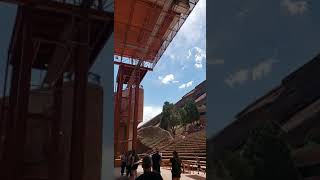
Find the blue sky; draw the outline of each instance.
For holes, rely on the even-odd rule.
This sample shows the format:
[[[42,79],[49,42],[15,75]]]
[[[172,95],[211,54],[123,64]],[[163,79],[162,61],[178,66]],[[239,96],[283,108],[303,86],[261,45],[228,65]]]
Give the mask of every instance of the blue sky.
[[[167,49],[156,66],[153,71],[147,73],[147,74],[142,82],[144,89],[144,121],[147,121],[161,112],[163,103],[167,101],[174,103],[178,101],[183,96],[206,78],[206,0],[200,0]],[[114,76],[117,76],[117,66],[115,66]]]
[[[241,1],[235,0],[227,1],[210,1],[208,5],[211,9],[207,11],[208,20],[207,23],[207,41],[209,42],[207,46],[207,77],[209,81],[208,92],[208,107],[211,111],[208,111],[209,122],[208,127],[208,136],[215,134],[228,124],[234,120],[234,116],[252,102],[280,84],[281,80],[286,76],[320,53],[320,1],[314,0],[245,0]]]

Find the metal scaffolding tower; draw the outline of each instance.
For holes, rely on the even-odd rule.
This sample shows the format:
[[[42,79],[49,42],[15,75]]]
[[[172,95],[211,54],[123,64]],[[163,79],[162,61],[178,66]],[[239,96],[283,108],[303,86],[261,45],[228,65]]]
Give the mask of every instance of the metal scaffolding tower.
[[[112,9],[113,1],[106,0],[0,0],[18,5],[15,24],[8,53],[8,63],[12,68],[9,98],[5,98],[5,90],[3,98],[0,125],[0,180],[37,179],[65,179],[80,180],[87,179],[86,165],[84,163],[85,146],[84,142],[86,123],[86,104],[88,72],[101,50],[113,31],[113,14]],[[54,89],[53,118],[48,156],[48,170],[29,170],[24,161],[25,139],[27,132],[27,121],[30,116],[29,109],[29,101],[31,73],[33,69],[44,70],[46,74],[41,84],[41,89]],[[70,167],[67,171],[61,168],[61,150],[57,147],[61,143],[61,107],[62,95],[61,90],[65,73],[74,74],[73,111],[70,163]],[[6,77],[10,72],[6,71]],[[40,113],[38,117],[44,117]]]

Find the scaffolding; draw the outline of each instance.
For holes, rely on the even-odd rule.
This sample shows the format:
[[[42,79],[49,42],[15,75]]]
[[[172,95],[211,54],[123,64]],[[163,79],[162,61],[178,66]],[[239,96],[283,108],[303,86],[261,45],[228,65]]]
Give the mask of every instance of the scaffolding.
[[[90,68],[94,63],[103,47],[113,32],[113,1],[109,0],[20,0],[1,0],[1,1],[18,5],[14,28],[9,48],[5,79],[0,125],[0,180],[16,180],[26,178],[39,179],[63,179],[82,180],[88,177],[99,177],[100,173],[87,172],[87,167],[85,163],[86,144],[84,142],[86,131],[87,86]],[[31,74],[34,69],[46,72],[39,89],[54,89],[54,97],[52,119],[54,119],[51,130],[47,169],[33,169],[25,164],[24,160],[25,144],[27,132],[27,119],[34,115],[29,113],[29,98],[31,91]],[[70,158],[70,165],[67,169],[63,169],[59,144],[61,144],[61,116],[62,88],[66,74],[73,74],[74,78],[73,84],[72,127]],[[12,79],[9,83],[9,95],[7,99],[6,95],[9,73]],[[44,114],[37,114],[37,117],[45,118]],[[101,147],[101,143],[95,146]],[[8,71],[10,65],[12,70]]]

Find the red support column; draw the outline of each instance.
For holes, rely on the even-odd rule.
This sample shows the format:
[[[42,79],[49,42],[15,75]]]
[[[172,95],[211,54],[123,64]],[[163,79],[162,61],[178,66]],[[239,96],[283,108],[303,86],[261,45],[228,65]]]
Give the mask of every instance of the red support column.
[[[123,85],[123,81],[122,66],[119,66],[118,74],[119,76],[117,90],[116,94],[116,98],[115,119],[114,124],[115,138],[114,136],[115,143],[114,141],[115,145],[114,153],[117,157],[119,154],[118,148],[120,143],[119,134],[120,123],[121,113],[122,95]]]
[[[129,88],[128,86],[129,90],[128,103],[129,103],[128,108],[128,117],[126,127],[126,142],[125,151],[127,152],[129,149],[128,150],[129,146],[129,140],[130,126],[132,118],[132,89],[131,85],[128,84]]]
[[[7,123],[7,129],[5,141],[4,154],[2,167],[1,171],[3,172],[0,179],[7,180],[15,180],[20,179],[22,175],[24,154],[24,150],[26,130],[26,122],[28,118],[28,109],[29,97],[31,74],[33,54],[33,47],[30,28],[28,20],[29,13],[30,9],[24,6],[22,10],[25,20],[24,19],[22,41],[21,57],[14,60],[13,65],[12,82],[10,92],[9,102],[10,106],[9,115]]]
[[[9,93],[9,97],[8,99],[9,101],[8,106],[6,109],[7,113],[3,123],[3,131],[1,134],[0,155],[0,168],[3,169],[1,167],[6,166],[3,162],[1,164],[1,159],[5,158],[9,158],[8,157],[4,157],[4,151],[5,147],[8,142],[6,137],[8,136],[8,133],[12,132],[13,125],[13,121],[9,121],[10,118],[11,120],[14,113],[14,107],[16,106],[17,92],[19,77],[20,68],[19,64],[21,64],[22,46],[22,36],[20,32],[19,36],[16,36],[17,40],[18,43],[14,46],[18,48],[17,49],[16,53],[12,54],[8,60],[12,65],[11,78]],[[23,26],[22,21],[22,16],[21,12],[18,16],[17,21],[17,25],[18,27]],[[4,179],[2,178],[1,178],[3,173],[0,170],[0,179]]]
[[[62,105],[62,97],[63,93],[62,89],[63,85],[63,77],[60,77],[57,81],[54,88],[54,101],[53,106],[54,112],[52,115],[51,119],[50,119],[52,127],[52,132],[50,144],[49,155],[49,170],[48,174],[49,176],[49,180],[58,180],[56,179],[63,180],[61,174],[63,171],[63,166],[61,166],[61,163],[63,163],[63,156],[61,156],[60,143],[59,144],[61,125]]]
[[[135,73],[135,82],[136,80],[135,85],[135,95],[134,112],[133,129],[132,147],[132,149],[136,149],[137,139],[137,125],[138,117],[139,101],[139,93],[140,77],[139,75],[140,69],[137,69]]]
[[[75,77],[74,82],[73,105],[73,115],[72,126],[71,149],[70,161],[71,165],[70,171],[71,169],[71,180],[83,180],[85,171],[85,160],[84,156],[85,152],[85,142],[86,132],[85,134],[87,115],[86,111],[87,89],[88,72],[89,64],[89,25],[87,17],[82,17],[83,19],[79,22],[79,27],[77,27],[78,32],[78,36],[80,37],[79,43],[75,49],[73,59],[74,57],[74,63]]]

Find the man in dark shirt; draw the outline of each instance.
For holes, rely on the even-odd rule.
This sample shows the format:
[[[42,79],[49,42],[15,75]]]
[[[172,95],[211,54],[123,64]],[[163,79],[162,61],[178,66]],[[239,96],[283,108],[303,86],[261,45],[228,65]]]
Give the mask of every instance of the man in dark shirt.
[[[144,173],[137,178],[135,179],[138,180],[163,180],[162,176],[158,173],[157,172],[153,172],[151,171],[152,163],[151,157],[147,155],[147,156],[144,157],[142,162],[142,166],[144,171]]]
[[[155,172],[161,173],[160,171],[161,157],[158,150],[156,150],[156,153],[152,155],[152,164],[153,162],[152,170]]]

